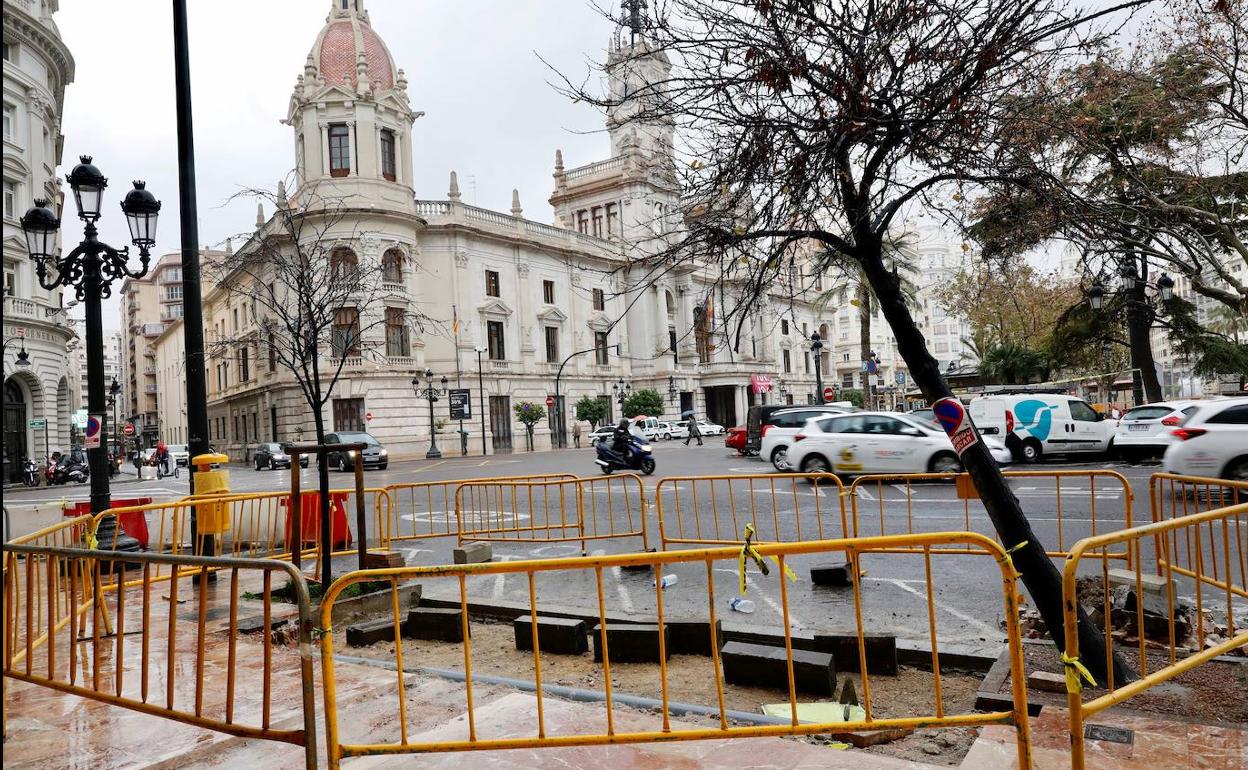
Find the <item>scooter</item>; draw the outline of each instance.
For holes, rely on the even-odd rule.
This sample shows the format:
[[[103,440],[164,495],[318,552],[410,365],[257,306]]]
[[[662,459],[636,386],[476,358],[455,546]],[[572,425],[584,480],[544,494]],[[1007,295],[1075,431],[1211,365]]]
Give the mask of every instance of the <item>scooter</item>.
[[[56,467],[53,482],[57,484],[74,483],[85,483],[89,477],[89,468],[86,463],[75,459],[73,455],[63,455]]]
[[[26,486],[35,487],[39,486],[40,482],[40,473],[38,465],[32,460],[27,458],[24,464],[23,482]]]
[[[656,467],[650,444],[630,434],[627,438],[627,444],[623,453],[617,453],[611,448],[615,440],[601,440],[596,445],[597,458],[595,462],[601,467],[603,474],[609,474],[616,470],[626,470],[639,471],[646,475],[652,475]]]

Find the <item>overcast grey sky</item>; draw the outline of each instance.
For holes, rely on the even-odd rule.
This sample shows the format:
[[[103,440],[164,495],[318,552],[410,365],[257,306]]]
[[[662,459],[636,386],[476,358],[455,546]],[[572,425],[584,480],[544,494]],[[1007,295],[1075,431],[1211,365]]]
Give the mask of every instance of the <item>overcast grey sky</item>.
[[[519,188],[526,217],[549,222],[554,150],[561,147],[569,167],[606,158],[610,153],[600,114],[559,94],[548,84],[552,76],[537,54],[566,74],[588,75],[590,61],[602,59],[613,26],[582,0],[503,0],[463,2],[416,2],[412,0],[366,0],[372,23],[407,76],[412,107],[426,112],[412,127],[416,197],[445,198],[449,170],[458,170],[465,200],[499,210],[509,210],[512,188]],[[331,6],[330,0],[188,0],[200,242],[205,247],[254,224],[254,202],[224,203],[242,187],[272,186],[293,167],[293,133],[278,121],[285,117],[290,92]],[[163,202],[156,255],[180,249],[171,8],[168,0],[63,0],[55,18],[76,61],[75,81],[66,89],[63,132],[65,136],[62,178],[82,154],[91,154],[110,182],[100,237],[119,247],[129,241],[119,204],[132,179],[143,179]],[[105,328],[120,328],[119,304],[115,297],[104,304]],[[82,229],[66,221],[67,242],[76,242]]]

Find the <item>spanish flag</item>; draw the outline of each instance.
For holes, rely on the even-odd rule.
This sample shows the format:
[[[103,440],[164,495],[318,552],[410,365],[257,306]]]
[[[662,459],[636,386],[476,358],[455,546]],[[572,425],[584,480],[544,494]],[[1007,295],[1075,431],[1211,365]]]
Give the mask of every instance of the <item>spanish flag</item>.
[[[456,305],[452,305],[453,320],[452,327],[453,333],[456,339],[458,338],[459,328],[459,324]]]

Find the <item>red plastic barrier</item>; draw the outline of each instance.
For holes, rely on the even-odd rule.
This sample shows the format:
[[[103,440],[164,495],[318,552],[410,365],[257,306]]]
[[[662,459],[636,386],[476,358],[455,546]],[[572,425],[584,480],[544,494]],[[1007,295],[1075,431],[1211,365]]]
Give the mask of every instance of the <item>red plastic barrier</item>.
[[[125,512],[117,516],[119,525],[122,532],[136,539],[144,550],[148,549],[149,539],[149,533],[144,512]],[[70,518],[92,513],[89,501],[63,505],[63,515]],[[121,508],[148,505],[153,502],[151,497],[128,499],[111,499],[110,508]]]
[[[352,542],[352,534],[349,527],[345,509],[348,493],[342,492],[330,492],[331,531],[332,548],[341,548],[350,546]],[[304,545],[315,545],[319,540],[320,511],[319,498],[319,491],[301,491],[301,535]],[[287,510],[285,521],[285,540],[288,544],[291,539],[291,527],[290,512]],[[287,509],[289,496],[281,499],[281,506]]]

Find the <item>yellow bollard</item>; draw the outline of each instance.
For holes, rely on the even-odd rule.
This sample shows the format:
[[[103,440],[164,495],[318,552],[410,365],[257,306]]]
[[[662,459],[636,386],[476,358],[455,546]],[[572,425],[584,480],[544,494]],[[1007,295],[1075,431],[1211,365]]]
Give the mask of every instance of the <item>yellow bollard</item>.
[[[195,498],[210,496],[225,496],[230,494],[228,471],[223,469],[212,469],[211,465],[228,463],[229,457],[223,454],[211,453],[196,456],[190,461],[195,468]],[[220,503],[196,505],[196,520],[199,535],[218,535],[230,530],[230,522],[227,505]]]

